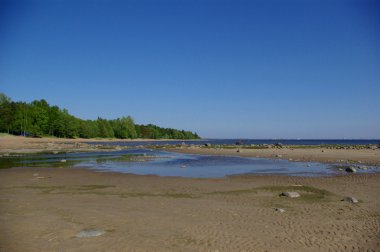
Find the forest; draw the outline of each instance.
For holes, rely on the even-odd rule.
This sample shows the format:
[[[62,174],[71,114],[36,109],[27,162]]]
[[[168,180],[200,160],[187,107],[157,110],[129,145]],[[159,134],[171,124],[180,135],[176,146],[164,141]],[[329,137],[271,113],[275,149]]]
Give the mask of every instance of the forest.
[[[197,133],[169,128],[163,128],[152,124],[144,125],[136,124],[131,116],[124,117],[111,120],[104,119],[99,117],[97,120],[84,120],[69,114],[68,110],[59,108],[58,106],[51,106],[44,99],[40,100],[35,100],[30,103],[22,102],[14,102],[9,97],[0,92],[0,132],[16,135],[20,135],[32,137],[44,137],[49,136],[63,138],[107,138],[130,139],[142,138],[147,139],[200,139]]]

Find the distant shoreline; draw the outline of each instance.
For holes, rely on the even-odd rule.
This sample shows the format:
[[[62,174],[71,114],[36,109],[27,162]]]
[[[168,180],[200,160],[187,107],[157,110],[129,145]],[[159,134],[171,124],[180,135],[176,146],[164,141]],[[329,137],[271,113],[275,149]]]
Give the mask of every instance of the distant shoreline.
[[[166,150],[180,153],[191,154],[209,155],[228,156],[252,157],[263,158],[286,159],[290,161],[318,162],[329,163],[343,163],[347,164],[354,163],[361,163],[371,165],[380,165],[380,149],[329,149],[320,147],[310,148],[300,146],[299,148],[275,148],[253,149],[246,149],[237,147],[229,149],[217,148],[182,147],[174,148],[166,148]]]
[[[190,140],[174,139],[101,139],[95,138],[89,139],[77,138],[73,139],[65,138],[45,137],[41,138],[35,138],[19,136],[6,135],[2,135],[0,138],[0,154],[29,153],[35,153],[49,151],[68,151],[72,152],[95,151],[104,151],[115,150],[115,148],[120,148],[117,146],[106,146],[91,144],[86,143],[92,143],[129,142],[145,142],[158,141],[156,142],[165,141],[181,141],[185,142]],[[197,141],[196,139],[191,141]]]

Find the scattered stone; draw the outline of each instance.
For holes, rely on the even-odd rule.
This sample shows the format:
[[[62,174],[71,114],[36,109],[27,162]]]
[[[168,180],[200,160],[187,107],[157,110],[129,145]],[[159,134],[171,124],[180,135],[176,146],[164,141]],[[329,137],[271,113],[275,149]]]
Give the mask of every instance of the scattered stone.
[[[275,156],[281,158],[283,156],[279,154]]]
[[[68,160],[62,159],[59,161],[63,163],[67,161]]]
[[[238,148],[237,152],[241,152],[240,148],[239,150]]]
[[[356,204],[356,203],[360,202],[354,197],[345,197],[345,198],[341,200],[344,201],[345,201]]]
[[[344,170],[347,172],[351,173],[355,173],[357,170],[352,166],[348,167]]]
[[[323,150],[321,150],[321,152],[326,152]]]
[[[286,211],[285,210],[281,208],[275,208],[274,207],[275,211],[282,213]]]
[[[34,173],[33,176],[35,176],[35,177],[40,175],[38,173]]]
[[[287,160],[291,161],[294,159],[290,158]]]
[[[204,146],[207,147],[211,147],[211,143],[205,143]]]
[[[298,192],[284,192],[280,194],[280,196],[284,196],[292,198],[296,198],[301,196],[300,195]]]
[[[100,229],[85,229],[76,234],[76,237],[79,238],[93,237],[100,236],[106,233],[104,230]]]

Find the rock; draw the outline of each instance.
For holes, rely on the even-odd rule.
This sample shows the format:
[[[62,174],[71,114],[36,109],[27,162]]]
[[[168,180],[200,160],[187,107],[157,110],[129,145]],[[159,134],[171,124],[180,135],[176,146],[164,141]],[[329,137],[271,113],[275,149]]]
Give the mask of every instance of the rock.
[[[344,197],[346,198],[342,199],[342,201],[345,201],[356,204],[357,203],[359,202],[356,198],[352,197]]]
[[[275,143],[274,146],[280,148],[284,147],[283,146],[283,144],[278,142],[279,143]]]
[[[241,152],[240,148],[239,150],[238,148],[237,152]]]
[[[211,143],[205,143],[204,146],[207,147],[211,147]]]
[[[286,211],[285,210],[281,208],[275,208],[274,207],[275,211],[282,213]]]
[[[105,234],[105,231],[101,229],[85,229],[76,234],[77,239],[78,238],[93,237],[99,236]]]
[[[321,152],[326,152],[323,150],[321,150]]]
[[[61,159],[61,160],[59,161],[63,163],[67,161],[65,159]]]
[[[275,156],[281,158],[283,156],[279,154]]]
[[[284,196],[292,198],[296,198],[301,196],[300,195],[298,192],[284,192],[280,194],[280,196]]]
[[[35,177],[40,175],[38,173],[34,173],[33,176],[35,176]]]
[[[186,168],[188,166],[184,165],[179,166],[182,168]]]
[[[53,151],[53,154],[58,154],[60,152],[56,151]]]
[[[357,171],[354,167],[350,166],[351,167],[348,167],[344,170],[347,172],[351,173],[355,173]]]

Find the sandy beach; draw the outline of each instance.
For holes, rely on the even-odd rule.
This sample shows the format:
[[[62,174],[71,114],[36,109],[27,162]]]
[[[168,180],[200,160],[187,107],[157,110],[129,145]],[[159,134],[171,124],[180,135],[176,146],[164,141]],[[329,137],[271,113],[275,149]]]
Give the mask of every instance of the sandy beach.
[[[380,189],[380,174],[356,175],[321,178],[310,178],[279,176],[249,176],[218,179],[192,179],[93,172],[89,170],[69,168],[60,169],[38,168],[13,168],[0,170],[0,251],[7,251],[377,251],[380,246],[380,204],[378,196]],[[97,237],[79,238],[75,236],[83,229],[101,229],[106,233]],[[281,191],[299,191],[301,198],[279,197]],[[354,196],[360,201],[356,204],[340,200],[347,196]],[[282,208],[286,212],[280,213],[274,208]]]
[[[379,251],[380,243],[380,174],[352,174],[341,176],[322,177],[260,176],[248,175],[214,179],[202,179],[132,175],[108,172],[97,172],[89,169],[73,168],[23,168],[0,169],[0,251],[182,251],[371,251]],[[202,148],[181,147],[172,150],[186,153],[269,157],[308,161],[332,162],[339,159],[352,160],[375,164],[379,164],[379,150],[355,150],[287,149],[267,149],[249,150]],[[23,153],[47,150],[89,150],[100,147],[85,144],[80,140],[9,137],[0,139],[0,149],[2,153]],[[78,237],[81,231],[100,232],[97,237]],[[282,197],[281,192],[298,192],[301,196],[297,198]],[[356,204],[341,200],[349,196],[356,198],[360,201]],[[282,208],[285,212],[275,211]]]

